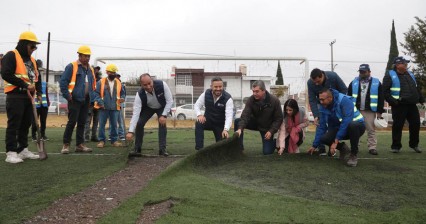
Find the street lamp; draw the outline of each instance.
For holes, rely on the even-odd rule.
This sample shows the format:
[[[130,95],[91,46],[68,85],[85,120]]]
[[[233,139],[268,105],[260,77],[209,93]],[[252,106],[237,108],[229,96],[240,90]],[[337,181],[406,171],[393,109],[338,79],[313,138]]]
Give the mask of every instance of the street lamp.
[[[336,42],[336,40],[335,40],[330,43],[331,49],[331,71],[334,71],[333,56],[333,46]]]

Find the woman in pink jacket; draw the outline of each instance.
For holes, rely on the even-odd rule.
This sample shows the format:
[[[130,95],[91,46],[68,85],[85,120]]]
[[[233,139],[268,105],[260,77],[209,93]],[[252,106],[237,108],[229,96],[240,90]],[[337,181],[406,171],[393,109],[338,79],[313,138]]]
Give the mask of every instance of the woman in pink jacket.
[[[303,128],[308,127],[309,123],[308,119],[304,110],[299,110],[299,107],[297,101],[293,99],[290,99],[285,102],[284,107],[284,119],[282,123],[279,131],[279,135],[278,139],[277,146],[279,146],[278,154],[281,155],[285,152],[292,153],[299,153],[299,147],[303,142],[305,136],[304,133]]]

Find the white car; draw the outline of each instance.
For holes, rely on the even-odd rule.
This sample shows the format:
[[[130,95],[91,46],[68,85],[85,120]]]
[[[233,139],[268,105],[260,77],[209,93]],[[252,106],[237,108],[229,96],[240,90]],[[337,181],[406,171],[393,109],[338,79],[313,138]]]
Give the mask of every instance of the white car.
[[[196,115],[193,104],[185,104],[171,109],[172,114],[176,117],[177,120],[194,120],[196,119]],[[204,108],[201,111],[203,115],[204,113]]]

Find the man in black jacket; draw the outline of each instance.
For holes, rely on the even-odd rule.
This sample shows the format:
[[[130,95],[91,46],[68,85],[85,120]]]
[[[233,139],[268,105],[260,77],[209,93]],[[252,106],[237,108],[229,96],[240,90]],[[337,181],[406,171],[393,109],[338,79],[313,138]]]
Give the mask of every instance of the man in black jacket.
[[[242,150],[244,149],[243,142],[243,130],[246,129],[259,131],[261,135],[264,155],[272,154],[275,150],[276,143],[273,138],[273,136],[279,129],[283,120],[283,114],[280,102],[278,98],[266,91],[264,81],[259,80],[252,83],[252,89],[253,95],[249,98],[241,115],[241,118],[236,119],[234,125],[234,131],[240,135],[240,146]]]
[[[392,140],[391,151],[394,153],[398,153],[402,147],[401,140],[403,127],[406,119],[408,121],[409,127],[409,147],[419,154],[422,150],[418,147],[419,141],[420,119],[419,111],[416,104],[419,103],[424,104],[424,98],[421,93],[421,89],[417,85],[416,80],[412,72],[407,70],[407,66],[409,61],[402,57],[396,57],[394,60],[394,69],[388,71],[383,78],[383,86],[384,96],[386,100],[392,107],[392,117],[393,121],[392,130]]]

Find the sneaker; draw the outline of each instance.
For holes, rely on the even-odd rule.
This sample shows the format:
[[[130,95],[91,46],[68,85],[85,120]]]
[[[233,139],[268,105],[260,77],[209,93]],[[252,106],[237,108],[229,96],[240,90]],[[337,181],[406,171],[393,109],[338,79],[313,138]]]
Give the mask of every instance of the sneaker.
[[[23,148],[25,149],[21,151],[18,155],[18,157],[22,159],[22,160],[27,159],[39,159],[39,155],[34,154],[27,149],[29,148]]]
[[[399,153],[400,151],[400,149],[392,148],[391,151],[393,153]]]
[[[111,138],[109,136],[108,141],[111,141]]]
[[[357,165],[357,156],[352,154],[351,154],[348,161],[347,160],[347,165],[352,167],[356,167]]]
[[[348,146],[343,142],[340,150],[339,156],[339,160],[343,160],[341,161],[345,160],[346,156],[349,154],[350,150]]]
[[[376,149],[370,149],[369,152],[369,154],[374,155],[378,155],[378,153]]]
[[[119,137],[120,141],[125,141],[126,140],[125,137],[120,137],[120,139]]]
[[[63,143],[63,147],[61,151],[61,154],[69,154],[69,144],[65,143],[64,145]]]
[[[97,145],[97,148],[104,148],[105,142],[104,141],[100,141]]]
[[[14,163],[19,163],[24,162],[23,159],[22,159],[19,157],[17,152],[14,152],[10,151],[6,153],[7,157],[6,156],[5,162],[11,163],[16,164]]]
[[[412,149],[417,153],[421,153],[422,152],[420,148],[417,146],[413,148],[410,149]]]
[[[133,151],[129,153],[128,156],[129,158],[136,157],[141,157],[142,156],[141,152],[135,151]]]
[[[32,141],[35,142],[37,141],[37,137],[36,136],[32,136]]]
[[[122,143],[121,143],[117,141],[111,144],[113,145],[111,146],[116,147],[122,147]]]
[[[43,141],[49,141],[49,138],[46,136],[44,136],[40,139]]]
[[[78,153],[92,152],[92,149],[87,147],[83,144],[79,144],[79,145],[75,147],[75,152]]]
[[[318,151],[319,156],[327,156],[327,152],[326,152],[325,148],[319,148]]]
[[[161,157],[161,155],[165,157],[169,156],[168,151],[167,153],[166,149],[162,149],[164,150],[159,150],[159,154]]]

